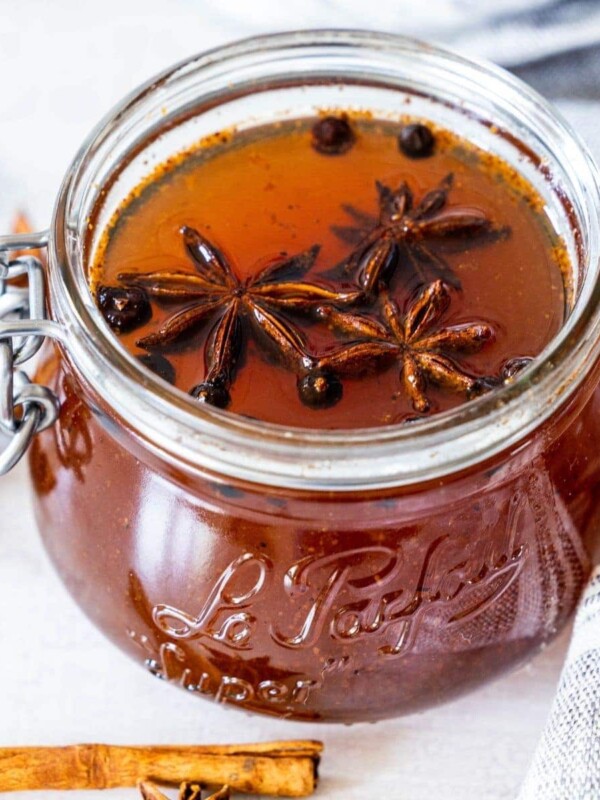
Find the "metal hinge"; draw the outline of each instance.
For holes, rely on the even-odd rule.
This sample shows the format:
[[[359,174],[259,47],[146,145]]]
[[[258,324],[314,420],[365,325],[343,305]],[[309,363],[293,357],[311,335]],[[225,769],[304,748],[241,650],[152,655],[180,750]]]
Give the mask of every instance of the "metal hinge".
[[[47,336],[57,337],[58,326],[46,318],[44,266],[36,256],[24,254],[11,259],[11,253],[45,248],[48,242],[48,232],[0,237],[0,432],[9,442],[0,453],[0,475],[7,473],[23,456],[35,434],[53,424],[59,414],[59,401],[53,391],[47,387],[32,383],[22,366],[35,356]],[[14,284],[14,279],[26,276],[26,285]]]

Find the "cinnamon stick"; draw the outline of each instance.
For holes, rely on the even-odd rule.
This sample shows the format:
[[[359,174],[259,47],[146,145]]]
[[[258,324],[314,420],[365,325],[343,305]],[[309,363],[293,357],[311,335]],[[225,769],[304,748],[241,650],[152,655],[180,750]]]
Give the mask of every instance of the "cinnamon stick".
[[[227,784],[232,790],[252,794],[265,794],[288,797],[309,796],[316,788],[318,763],[323,747],[318,741],[284,741],[260,744],[212,746],[119,746],[96,744],[84,744],[61,747],[38,747],[0,748],[0,791],[92,789],[107,789],[134,785],[145,780],[166,784],[178,785],[183,781],[220,786]]]

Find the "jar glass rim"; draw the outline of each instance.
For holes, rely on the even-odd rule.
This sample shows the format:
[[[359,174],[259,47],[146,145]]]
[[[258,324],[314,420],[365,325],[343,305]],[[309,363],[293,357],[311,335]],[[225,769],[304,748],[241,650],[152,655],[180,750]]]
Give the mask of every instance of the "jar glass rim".
[[[367,31],[317,30],[268,35],[244,40],[186,60],[159,75],[128,96],[99,123],[82,146],[64,180],[55,208],[50,239],[50,288],[53,311],[66,328],[65,355],[101,402],[141,437],[146,447],[171,463],[223,477],[274,486],[314,490],[356,491],[419,483],[468,468],[518,443],[553,413],[577,387],[598,355],[600,322],[599,243],[600,194],[598,172],[589,151],[554,108],[526,84],[497,67],[410,38]],[[78,188],[98,179],[98,157],[157,94],[162,100],[192,80],[201,89],[207,74],[223,82],[223,95],[234,90],[237,73],[249,65],[280,64],[283,71],[298,61],[296,80],[303,69],[308,84],[311,74],[311,57],[326,63],[329,53],[339,69],[345,58],[360,63],[363,75],[369,76],[371,68],[381,80],[381,59],[387,57],[386,68],[392,71],[394,62],[435,60],[437,64],[480,81],[496,96],[499,107],[518,106],[573,165],[573,181],[582,200],[585,247],[583,254],[584,279],[576,304],[562,329],[525,373],[512,383],[457,408],[408,425],[346,430],[293,429],[245,418],[195,403],[192,399],[151,375],[121,346],[96,309],[86,281]]]

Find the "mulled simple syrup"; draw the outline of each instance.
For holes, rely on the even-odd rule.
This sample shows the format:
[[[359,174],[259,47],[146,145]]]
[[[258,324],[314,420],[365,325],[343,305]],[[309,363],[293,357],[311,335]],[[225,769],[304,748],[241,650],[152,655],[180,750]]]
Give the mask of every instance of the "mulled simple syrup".
[[[161,168],[121,206],[106,234],[89,275],[100,309],[125,346],[151,370],[198,400],[248,417],[295,427],[346,428],[402,423],[452,408],[514,379],[559,331],[568,306],[568,259],[535,191],[510,167],[453,134],[416,122],[392,123],[338,116],[276,125],[218,136]]]

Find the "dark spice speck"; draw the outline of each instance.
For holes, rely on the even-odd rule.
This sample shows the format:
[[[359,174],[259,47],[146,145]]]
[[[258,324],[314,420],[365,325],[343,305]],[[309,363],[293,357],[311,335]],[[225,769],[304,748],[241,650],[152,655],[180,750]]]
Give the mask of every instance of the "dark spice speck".
[[[306,405],[313,408],[326,408],[335,405],[342,397],[343,389],[341,381],[335,374],[325,371],[320,371],[311,373],[298,380],[298,391],[301,401]]]
[[[190,395],[200,402],[209,404],[219,408],[226,408],[229,404],[231,400],[230,394],[225,385],[221,382],[215,382],[205,381],[190,389]]]
[[[348,120],[342,117],[327,116],[317,121],[312,128],[312,145],[314,149],[320,153],[328,155],[339,155],[345,153],[351,148],[355,141],[355,134]]]
[[[148,353],[137,357],[142,364],[168,383],[174,385],[176,376],[175,369],[171,363],[163,356],[158,353]]]
[[[112,329],[119,332],[125,332],[130,331],[146,323],[152,316],[151,306],[144,290],[138,287],[115,287],[102,285],[97,288],[97,302],[101,312]]]
[[[407,156],[414,159],[428,157],[432,155],[435,144],[435,139],[433,133],[426,125],[419,123],[413,123],[405,126],[400,133],[398,139],[398,144],[401,151]]]
[[[516,357],[506,361],[503,365],[501,373],[504,380],[512,380],[520,373],[532,363],[533,359],[532,357]]]

